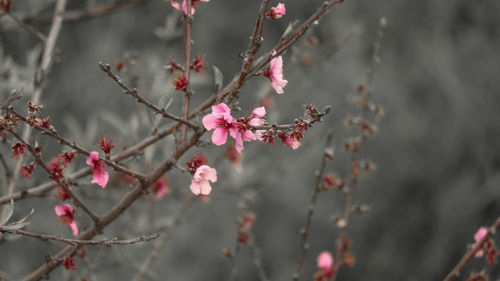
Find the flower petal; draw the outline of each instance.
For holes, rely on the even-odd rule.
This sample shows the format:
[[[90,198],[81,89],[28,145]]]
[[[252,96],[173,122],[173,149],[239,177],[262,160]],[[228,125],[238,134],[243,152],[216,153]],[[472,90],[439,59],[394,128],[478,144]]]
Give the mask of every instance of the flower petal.
[[[212,135],[212,141],[214,144],[219,146],[225,144],[227,139],[227,129],[221,128],[216,128]]]
[[[71,229],[74,236],[77,237],[78,235],[78,228],[75,221],[73,220],[69,225],[69,226]]]
[[[191,192],[195,195],[199,195],[201,191],[201,187],[200,183],[197,182],[193,179],[191,183],[190,188]]]
[[[207,114],[209,115],[204,116],[202,120],[203,125],[207,130],[211,130],[215,129],[218,125],[218,118],[216,115],[212,114]]]
[[[212,114],[230,113],[230,109],[229,106],[224,103],[220,103],[220,104],[212,106]]]

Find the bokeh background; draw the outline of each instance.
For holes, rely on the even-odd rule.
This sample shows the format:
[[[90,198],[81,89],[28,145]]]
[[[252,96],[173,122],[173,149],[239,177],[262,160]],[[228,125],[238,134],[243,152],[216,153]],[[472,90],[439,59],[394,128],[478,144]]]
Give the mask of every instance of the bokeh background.
[[[268,112],[268,121],[287,123],[302,115],[304,105],[333,106],[333,112],[307,132],[301,147],[295,151],[278,144],[271,148],[257,143],[246,143],[241,173],[222,157],[224,147],[203,147],[189,151],[181,164],[202,150],[217,168],[219,177],[208,204],[197,199],[185,212],[144,280],[229,280],[232,264],[222,253],[222,248],[234,248],[236,236],[234,221],[241,215],[241,200],[252,199],[248,209],[257,215],[252,235],[269,280],[291,280],[300,243],[299,229],[304,225],[316,171],[319,167],[327,132],[332,130],[336,158],[328,164],[327,170],[344,178],[349,176],[350,151],[343,150],[343,144],[357,132],[344,126],[344,119],[361,114],[354,102],[357,86],[365,82],[380,19],[385,16],[388,22],[379,55],[381,62],[376,67],[372,101],[384,108],[385,116],[379,121],[377,135],[368,139],[361,158],[377,163],[376,171],[363,174],[354,194],[354,202],[369,205],[371,210],[361,216],[353,216],[347,231],[356,261],[355,267],[342,269],[338,280],[438,280],[443,278],[461,257],[478,227],[492,224],[500,212],[500,126],[500,78],[500,32],[500,1],[432,0],[388,0],[384,1],[346,0],[323,16],[304,38],[284,55],[284,74],[289,83],[282,96],[271,92],[267,78],[254,78],[242,88],[239,101],[245,115],[250,112],[265,94],[272,93],[273,105]],[[149,0],[102,17],[65,23],[57,43],[57,61],[48,77],[42,98],[45,111],[58,131],[89,149],[94,149],[100,135],[111,135],[120,148],[133,144],[152,132],[150,128],[167,126],[169,122],[154,116],[127,96],[98,67],[98,61],[113,64],[124,57],[139,56],[122,76],[129,82],[137,75],[137,87],[144,96],[176,113],[180,112],[181,96],[172,90],[171,79],[163,67],[172,59],[183,62],[183,46],[179,13],[162,0]],[[194,104],[212,95],[214,87],[212,65],[220,69],[226,82],[230,81],[242,64],[238,55],[246,49],[260,1],[213,0],[197,7],[193,26],[194,54],[203,55],[209,65],[203,75],[193,74]],[[0,96],[3,101],[13,88],[22,88],[26,97],[15,105],[24,111],[24,103],[32,93],[32,79],[41,45],[31,36],[3,16],[0,20]],[[189,188],[190,176],[177,169],[166,174],[171,183],[171,194],[160,201],[140,200],[104,231],[102,237],[130,238],[158,231],[173,221]],[[310,232],[309,247],[301,273],[301,280],[310,280],[317,269],[315,258],[321,250],[333,250],[339,231],[330,218],[343,211],[345,194],[338,190],[320,193]],[[0,271],[4,280],[19,280],[44,262],[44,255],[55,254],[61,245],[29,238],[9,236],[0,246]],[[131,280],[153,247],[150,242],[125,247],[89,248],[89,259],[101,257],[91,275],[92,280]],[[71,237],[70,231],[57,222],[53,209],[57,202],[51,193],[48,198],[32,198],[17,202],[14,217],[20,217],[35,207],[35,216],[28,230]],[[286,1],[287,15],[280,20],[266,20],[262,53],[272,48],[290,22],[303,20],[316,11],[323,1]],[[118,180],[104,191],[89,183],[89,177],[78,181],[77,191],[92,208],[102,215],[129,188]],[[16,0],[12,12],[22,17],[50,18],[54,1]],[[243,246],[236,260],[237,280],[259,280],[252,249]],[[128,163],[144,169],[145,162],[155,165],[173,149],[171,137]],[[59,268],[50,275],[55,280],[76,280],[88,271],[84,261],[76,259],[78,270],[69,272]],[[494,279],[500,276],[497,266],[486,267],[484,259],[473,259],[463,272],[462,277],[485,268]],[[69,1],[68,10],[92,9],[113,1]],[[37,140],[48,146],[47,155],[55,155],[63,149],[48,138],[34,134]],[[47,181],[39,170],[30,181],[20,180],[20,186],[31,187]],[[91,224],[80,211],[76,216],[81,229]],[[50,24],[35,21],[34,27],[46,33]],[[79,157],[71,169],[84,167],[84,157]],[[0,148],[1,153],[10,156],[8,143]],[[6,184],[1,171],[0,182],[2,195]]]

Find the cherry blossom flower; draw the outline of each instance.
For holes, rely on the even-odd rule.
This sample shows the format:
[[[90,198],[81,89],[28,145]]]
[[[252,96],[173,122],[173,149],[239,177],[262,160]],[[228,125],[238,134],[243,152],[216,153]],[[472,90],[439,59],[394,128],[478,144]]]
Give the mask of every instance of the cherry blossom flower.
[[[190,67],[190,68],[194,70],[198,73],[203,73],[202,67],[203,68],[207,67],[206,66],[205,61],[204,63],[203,57],[199,56],[196,56],[193,62]]]
[[[185,77],[184,73],[180,73],[174,78],[173,83],[174,87],[175,85],[175,90],[183,91],[187,89],[188,82],[186,76]]]
[[[266,16],[267,17],[275,19],[281,18],[282,16],[286,14],[286,10],[285,5],[284,3],[277,3],[279,4],[275,7],[271,8],[270,12],[267,13]]]
[[[475,233],[474,238],[476,241],[473,247],[475,247],[483,238],[485,236],[488,234],[488,230],[486,227],[482,227]],[[483,249],[479,249],[475,254],[475,257],[481,257],[485,254],[484,253]]]
[[[164,177],[160,177],[153,185],[153,188],[155,193],[156,199],[160,200],[162,198],[169,193],[169,189],[170,185],[169,181]]]
[[[91,183],[95,183],[99,185],[103,188],[105,188],[109,178],[109,174],[103,170],[106,168],[106,164],[103,161],[99,160],[98,152],[94,151],[90,153],[90,154],[86,161],[87,164],[92,167],[93,178],[91,182]]]
[[[17,159],[18,161],[22,156],[26,157],[27,155],[26,150],[26,146],[24,143],[18,142],[12,146],[12,157]]]
[[[73,152],[64,152],[58,156],[58,160],[62,162],[65,169],[69,164],[71,164],[72,160],[75,156],[75,153]]]
[[[109,155],[111,151],[115,146],[113,141],[110,137],[109,141],[105,136],[101,136],[99,144],[99,148],[107,155]]]
[[[65,257],[65,259],[63,263],[64,266],[66,270],[76,270],[76,266],[74,262],[74,258],[72,257]]]
[[[27,179],[31,176],[35,167],[35,163],[33,163],[26,165],[22,165],[20,169],[20,175]]]
[[[209,0],[192,0],[191,5],[191,13],[189,14],[193,15],[195,12],[195,11],[194,7],[198,5],[201,2],[209,2]],[[171,0],[171,3],[172,7],[176,8],[174,9],[180,10],[180,6],[178,2],[175,0]],[[185,0],[183,0],[182,7],[183,10],[186,15],[188,14],[187,9],[187,1]],[[166,0],[164,1],[169,2],[170,0]]]
[[[287,85],[288,81],[283,79],[283,61],[282,56],[277,56],[270,61],[270,65],[268,69],[264,71],[263,70],[263,75],[269,78],[271,82],[271,85],[275,91],[279,94],[283,94],[284,93],[283,88]],[[274,52],[273,50],[273,57],[276,53],[275,50]]]
[[[210,167],[206,165],[201,165],[203,166],[198,167],[194,175],[191,183],[190,188],[193,194],[198,195],[209,195],[212,189],[210,185],[209,181],[213,183],[217,181],[217,174],[215,169]]]
[[[235,140],[236,144],[236,149],[240,155],[243,148],[243,141],[250,141],[259,139],[264,131],[260,130],[255,133],[250,130],[249,126],[262,126],[265,122],[265,120],[261,118],[267,113],[264,107],[259,107],[254,109],[250,117],[242,118],[238,119],[236,123],[235,121],[230,129],[231,138],[232,136]]]
[[[318,255],[317,260],[317,265],[320,270],[315,276],[315,281],[320,281],[325,280],[329,278],[333,275],[335,271],[333,267],[333,258],[330,252],[326,251],[323,251]]]
[[[227,140],[227,136],[228,132],[231,128],[234,121],[233,117],[230,114],[230,109],[225,103],[221,103],[212,107],[212,113],[207,115],[203,117],[202,121],[203,125],[207,130],[211,130],[215,129],[212,135],[212,142],[219,146],[225,144]]]
[[[71,205],[67,204],[61,204],[63,205],[59,205],[55,206],[55,211],[60,220],[65,224],[71,229],[74,236],[78,236],[78,228],[74,219],[74,209]]]

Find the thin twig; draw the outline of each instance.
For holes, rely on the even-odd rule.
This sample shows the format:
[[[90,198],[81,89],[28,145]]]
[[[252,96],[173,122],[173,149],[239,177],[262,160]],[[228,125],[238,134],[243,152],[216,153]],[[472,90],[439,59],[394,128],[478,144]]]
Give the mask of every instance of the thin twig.
[[[335,1],[325,2],[319,10],[315,13],[294,32],[284,39],[279,42],[273,49],[274,50],[267,53],[267,58],[261,64],[254,68],[246,78],[246,80],[254,76],[264,67],[275,57],[280,55],[299,39],[303,36],[310,26],[316,21],[328,10],[335,5],[343,2],[345,0],[333,0]],[[273,55],[273,51],[274,51],[277,52]]]
[[[25,22],[21,20],[11,13],[9,11],[7,14],[20,26],[29,33],[36,37],[43,42],[46,42],[47,38],[47,37],[40,32],[35,29],[29,25]]]
[[[332,133],[329,133],[327,137],[325,148],[322,159],[320,168],[316,175],[315,187],[312,193],[308,212],[305,226],[301,231],[302,237],[300,247],[300,251],[297,258],[295,271],[293,275],[293,280],[295,281],[299,280],[301,266],[303,257],[308,247],[307,244],[307,240],[312,219],[315,209],[316,199],[321,187],[323,174],[327,163],[332,157],[331,149],[330,148],[332,137]]]
[[[250,42],[246,52],[245,53],[243,59],[243,63],[240,72],[238,76],[237,82],[233,89],[228,102],[238,93],[246,78],[249,70],[254,60],[256,54],[260,47],[262,43],[263,24],[265,17],[265,13],[269,4],[269,0],[262,0],[260,6],[258,14],[251,37],[250,38]]]
[[[360,126],[360,130],[359,145],[353,149],[351,160],[351,181],[349,186],[347,186],[347,190],[345,207],[343,219],[344,225],[340,231],[340,238],[338,243],[341,243],[346,234],[346,229],[353,209],[352,204],[353,192],[356,186],[358,179],[358,175],[353,172],[354,169],[359,169],[359,160],[362,149],[364,146],[366,134],[363,126]],[[386,20],[382,17],[380,24],[377,38],[374,44],[370,66],[367,75],[367,90],[364,94],[363,99],[367,102],[369,95],[373,90],[373,78],[376,64],[378,60],[378,54],[386,24]],[[336,256],[337,256],[333,274],[330,279],[330,281],[335,281],[338,275],[340,268],[344,265],[340,251],[342,247],[338,246]],[[365,122],[364,115],[366,110],[362,110],[362,115],[361,122]]]
[[[16,230],[12,231],[8,230],[0,230],[0,232],[6,232],[11,234],[15,234],[25,236],[38,238],[44,240],[50,240],[64,243],[68,244],[72,246],[104,246],[123,245],[127,245],[134,244],[140,242],[145,242],[150,241],[159,237],[159,234],[148,235],[126,240],[118,240],[117,238],[111,239],[89,240],[68,239],[61,236],[55,235],[48,235],[20,230]]]
[[[479,241],[476,242],[475,246],[468,249],[462,258],[458,263],[445,278],[444,281],[451,281],[458,277],[461,269],[465,266],[470,259],[475,255],[478,250],[482,249],[487,240],[491,238],[495,233],[496,231],[500,226],[500,216],[496,221],[494,225],[493,225],[488,229],[488,233]]]
[[[162,232],[160,239],[154,243],[153,249],[151,253],[147,259],[143,263],[139,271],[133,280],[136,281],[140,281],[149,268],[150,268],[160,251],[164,246],[171,230],[180,223],[181,217],[186,211],[191,204],[190,204],[193,200],[194,196],[190,193],[184,200],[182,206],[178,211],[171,225],[166,226]]]
[[[190,78],[191,50],[191,33],[193,16],[191,15],[192,0],[187,0],[187,14],[185,14],[183,19],[184,33],[185,58],[185,66],[184,75],[186,79],[187,83],[186,87],[184,90],[183,117],[184,119],[189,120],[189,107],[191,92]],[[187,135],[187,128],[185,124],[182,128],[181,141],[184,141]]]
[[[134,97],[136,101],[145,105],[157,113],[158,113],[165,117],[182,123],[194,129],[198,129],[201,127],[189,121],[188,118],[184,119],[169,113],[153,104],[142,97],[138,93],[137,89],[133,89],[126,85],[124,81],[118,76],[111,71],[110,65],[99,62],[99,66],[101,70],[107,73],[109,77],[113,79],[124,91],[124,93],[128,94]]]

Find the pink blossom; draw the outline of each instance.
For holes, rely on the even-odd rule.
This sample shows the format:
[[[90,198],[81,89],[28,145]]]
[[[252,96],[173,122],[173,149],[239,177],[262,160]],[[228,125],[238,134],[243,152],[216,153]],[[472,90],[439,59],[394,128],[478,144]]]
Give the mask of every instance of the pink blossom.
[[[324,251],[320,253],[317,258],[317,262],[318,268],[319,268],[324,271],[325,271],[331,268],[333,264],[333,258],[331,254],[327,251]]]
[[[474,238],[476,241],[473,247],[475,247],[483,238],[485,236],[488,234],[488,230],[486,227],[482,227],[475,233]],[[479,257],[483,256],[484,252],[483,249],[479,249],[475,254],[475,257]]]
[[[286,10],[285,5],[284,3],[277,3],[279,4],[275,7],[271,8],[270,12],[266,14],[267,17],[275,19],[281,18],[282,16],[286,14]]]
[[[254,109],[250,117],[242,118],[239,119],[238,122],[234,122],[230,130],[231,137],[235,138],[236,149],[240,155],[243,148],[243,141],[250,141],[259,139],[263,131],[258,131],[255,133],[250,130],[248,126],[260,126],[264,124],[265,120],[261,118],[267,113],[264,107],[259,107]]]
[[[271,80],[271,85],[278,94],[282,94],[284,93],[283,88],[287,85],[288,81],[283,79],[283,61],[282,56],[279,56],[274,58],[270,61],[270,65],[268,69],[263,72],[263,75],[267,77]],[[274,50],[273,55],[274,56],[276,52]]]
[[[286,138],[284,142],[286,143],[284,144],[290,147],[295,150],[299,147],[300,147],[301,143],[297,139],[292,136],[290,136]]]
[[[209,181],[213,183],[217,181],[217,174],[215,169],[210,167],[206,165],[201,165],[203,166],[198,167],[194,175],[191,183],[190,188],[193,194],[198,195],[209,195],[212,189],[210,185]]]
[[[94,151],[90,153],[90,154],[86,161],[87,164],[92,167],[93,178],[91,182],[91,183],[95,183],[99,185],[103,188],[105,188],[109,178],[109,174],[103,170],[106,168],[106,164],[103,161],[99,160],[99,157],[98,152]]]
[[[162,198],[166,195],[168,194],[170,185],[169,181],[164,177],[160,177],[153,185],[153,188],[155,193],[156,199],[160,200]]]
[[[212,142],[217,145],[222,145],[226,143],[228,131],[231,128],[234,121],[233,117],[230,114],[230,109],[225,103],[221,103],[212,107],[212,113],[207,115],[203,117],[202,122],[204,126],[207,130],[211,130],[215,129],[212,135]]]
[[[198,5],[201,2],[209,2],[209,0],[192,0],[191,5],[191,13],[189,14],[193,15],[195,12],[195,11],[194,7]],[[176,8],[174,9],[180,10],[180,6],[178,2],[175,0],[171,0],[171,3],[172,7]],[[185,0],[183,0],[182,7],[183,10],[186,15],[188,14],[187,9],[187,1]],[[166,0],[164,1],[169,2],[170,0]]]
[[[78,228],[74,219],[74,209],[71,205],[67,204],[61,204],[63,205],[59,205],[55,206],[55,211],[60,220],[65,224],[71,229],[74,236],[78,236]]]

